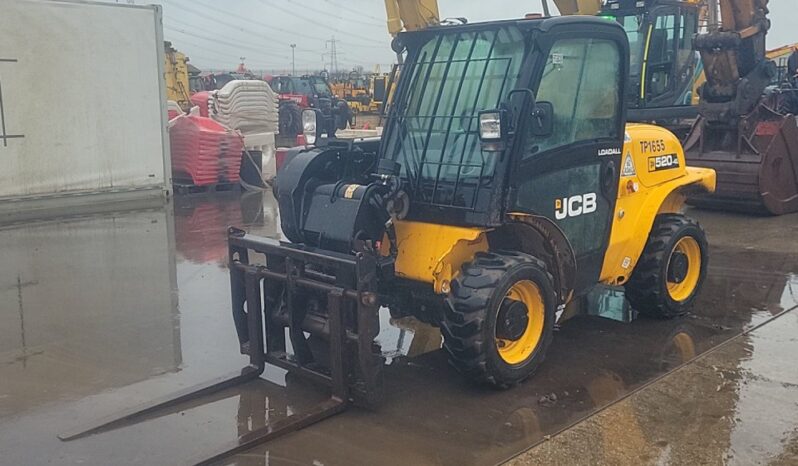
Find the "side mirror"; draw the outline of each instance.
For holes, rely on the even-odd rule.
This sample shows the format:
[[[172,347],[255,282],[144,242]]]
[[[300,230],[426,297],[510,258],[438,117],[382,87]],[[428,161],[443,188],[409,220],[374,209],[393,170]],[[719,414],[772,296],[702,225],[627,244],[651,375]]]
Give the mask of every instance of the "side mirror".
[[[547,101],[539,101],[536,102],[531,115],[532,120],[531,125],[531,134],[537,137],[545,137],[550,136],[553,132],[553,125],[554,109],[552,103]]]
[[[509,111],[505,108],[480,111],[478,115],[479,125],[479,136],[483,151],[499,151],[503,150],[509,134]]]

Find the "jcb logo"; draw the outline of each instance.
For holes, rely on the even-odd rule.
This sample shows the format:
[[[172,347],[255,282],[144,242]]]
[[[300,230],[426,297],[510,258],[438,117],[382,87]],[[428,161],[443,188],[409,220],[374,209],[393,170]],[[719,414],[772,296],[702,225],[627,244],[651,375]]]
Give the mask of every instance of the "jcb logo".
[[[569,217],[574,217],[595,212],[597,208],[597,198],[596,193],[588,193],[586,194],[578,195],[555,200],[555,218],[558,220],[562,220]]]
[[[677,154],[670,154],[661,156],[651,157],[648,160],[648,164],[649,172],[651,172],[679,167],[679,160]]]

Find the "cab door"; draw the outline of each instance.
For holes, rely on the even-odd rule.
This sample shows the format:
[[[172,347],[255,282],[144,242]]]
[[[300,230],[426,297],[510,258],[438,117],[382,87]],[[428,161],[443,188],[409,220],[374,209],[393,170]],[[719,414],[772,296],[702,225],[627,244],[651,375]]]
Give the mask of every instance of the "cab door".
[[[546,136],[533,135],[531,116],[519,133],[520,141],[515,152],[516,161],[511,180],[513,191],[513,210],[548,217],[563,231],[575,252],[577,263],[576,292],[584,291],[597,282],[608,242],[617,194],[623,137],[623,95],[628,65],[628,44],[614,36],[598,39],[594,34],[589,37],[568,34],[556,36],[550,43],[545,64],[538,76],[533,78],[532,89],[537,88],[536,99],[540,107],[550,105],[553,131]]]

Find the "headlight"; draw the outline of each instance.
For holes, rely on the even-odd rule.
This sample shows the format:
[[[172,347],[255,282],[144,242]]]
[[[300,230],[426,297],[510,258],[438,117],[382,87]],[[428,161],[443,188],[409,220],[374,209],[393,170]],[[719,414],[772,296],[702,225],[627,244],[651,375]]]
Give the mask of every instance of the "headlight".
[[[483,112],[479,114],[479,119],[480,139],[483,141],[496,141],[501,140],[502,136],[501,113],[497,111],[495,112]]]
[[[317,121],[316,112],[313,110],[307,109],[302,111],[302,120],[303,134],[305,138],[307,144],[313,144],[316,142],[317,132]]]

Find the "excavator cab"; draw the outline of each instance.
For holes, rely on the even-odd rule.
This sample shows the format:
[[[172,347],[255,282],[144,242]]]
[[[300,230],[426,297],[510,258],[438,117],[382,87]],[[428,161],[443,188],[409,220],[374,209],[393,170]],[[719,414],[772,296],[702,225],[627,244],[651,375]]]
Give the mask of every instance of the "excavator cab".
[[[692,118],[697,117],[695,84],[701,74],[700,60],[692,45],[692,38],[698,31],[699,8],[697,2],[683,1],[641,0],[608,0],[598,15],[621,24],[629,37],[630,47],[630,82],[628,100],[630,121],[658,121],[680,118]]]

